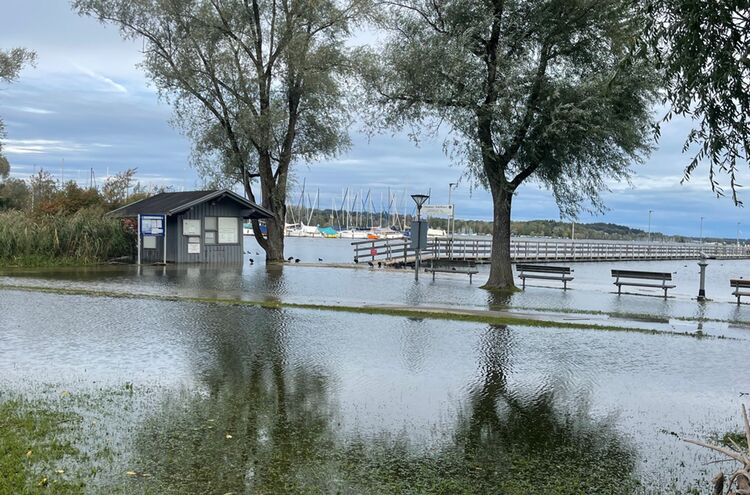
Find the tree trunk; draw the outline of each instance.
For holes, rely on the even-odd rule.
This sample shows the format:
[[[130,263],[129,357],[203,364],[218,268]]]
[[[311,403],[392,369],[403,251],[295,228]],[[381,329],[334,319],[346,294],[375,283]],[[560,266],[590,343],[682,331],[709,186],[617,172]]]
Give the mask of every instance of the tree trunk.
[[[488,281],[482,288],[491,290],[512,291],[517,290],[514,283],[510,252],[511,222],[511,206],[513,195],[513,189],[500,185],[492,185],[491,189],[493,201],[493,228],[490,273]]]
[[[283,219],[279,222],[277,218],[273,217],[266,220],[267,232],[267,237],[266,244],[264,247],[266,254],[266,263],[284,262],[284,236],[285,224]]]

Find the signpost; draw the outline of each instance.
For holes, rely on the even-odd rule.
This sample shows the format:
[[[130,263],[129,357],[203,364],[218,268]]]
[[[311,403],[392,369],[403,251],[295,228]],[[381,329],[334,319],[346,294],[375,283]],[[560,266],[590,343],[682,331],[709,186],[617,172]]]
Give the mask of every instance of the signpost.
[[[450,258],[452,259],[453,249],[453,231],[450,227],[454,220],[454,204],[448,204],[446,205],[425,205],[422,209],[424,213],[427,217],[448,217],[448,234],[450,238],[449,253]]]
[[[417,221],[413,222],[417,227],[417,232],[415,233],[414,224],[412,227],[412,245],[415,250],[415,281],[418,281],[421,257],[421,251],[426,245],[427,222],[421,222],[421,211],[425,202],[429,199],[429,195],[419,194],[410,195],[416,204],[417,214]],[[423,236],[424,238],[424,245],[422,242]],[[423,229],[424,231],[424,236],[422,234]]]
[[[163,261],[166,265],[166,217],[162,214],[145,214],[143,215],[138,215],[138,265],[141,265],[142,255],[142,238],[147,237],[163,237]]]

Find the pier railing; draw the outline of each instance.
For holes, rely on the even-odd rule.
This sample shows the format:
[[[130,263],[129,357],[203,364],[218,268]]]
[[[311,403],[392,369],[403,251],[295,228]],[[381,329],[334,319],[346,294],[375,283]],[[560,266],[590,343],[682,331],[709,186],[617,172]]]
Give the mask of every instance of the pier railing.
[[[696,259],[703,254],[710,258],[728,259],[733,258],[750,258],[750,247],[733,245],[682,243],[642,243],[512,239],[510,247],[512,261],[528,262],[581,261],[653,260]],[[490,260],[492,244],[488,238],[458,238],[438,237],[428,239],[428,246],[422,253],[423,260],[461,260],[481,263]],[[352,242],[354,259],[359,262],[379,262],[387,264],[402,263],[406,264],[414,262],[415,252],[410,246],[410,240],[405,238],[392,238],[356,241]]]

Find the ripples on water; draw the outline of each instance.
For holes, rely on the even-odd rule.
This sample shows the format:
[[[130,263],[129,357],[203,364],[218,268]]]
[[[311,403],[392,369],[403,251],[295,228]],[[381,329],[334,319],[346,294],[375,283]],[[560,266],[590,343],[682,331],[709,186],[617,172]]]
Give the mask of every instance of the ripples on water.
[[[478,324],[297,310],[274,310],[206,304],[54,295],[3,291],[0,301],[0,388],[6,396],[23,396],[60,406],[71,401],[88,422],[83,430],[92,453],[109,441],[116,454],[94,477],[83,475],[90,486],[105,493],[228,493],[626,493],[638,491],[636,479],[659,491],[673,482],[678,492],[707,473],[705,452],[681,444],[667,432],[695,435],[734,429],[739,393],[750,391],[748,376],[720,363],[744,363],[745,352],[735,341],[596,331],[490,327]],[[130,469],[151,475],[131,480],[121,474]],[[122,393],[130,383],[134,392]]]

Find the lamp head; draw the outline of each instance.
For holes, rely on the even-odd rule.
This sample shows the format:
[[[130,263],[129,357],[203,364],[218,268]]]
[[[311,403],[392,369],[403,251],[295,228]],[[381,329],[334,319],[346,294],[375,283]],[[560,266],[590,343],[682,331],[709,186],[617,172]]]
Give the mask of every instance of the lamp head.
[[[429,196],[424,194],[413,194],[411,196],[418,208],[422,208],[421,207],[429,198]]]

